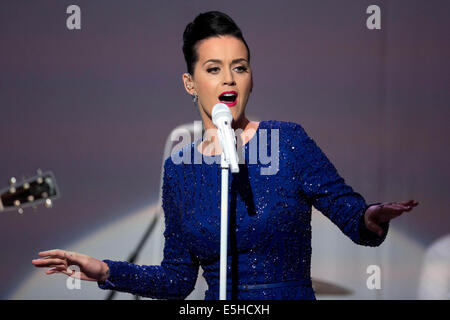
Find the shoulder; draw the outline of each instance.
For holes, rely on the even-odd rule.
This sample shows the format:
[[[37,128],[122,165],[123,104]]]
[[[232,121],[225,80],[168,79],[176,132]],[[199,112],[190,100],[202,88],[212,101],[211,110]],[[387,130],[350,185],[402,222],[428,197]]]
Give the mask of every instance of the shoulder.
[[[296,139],[309,138],[305,130],[301,124],[295,122],[287,121],[272,120],[262,121],[262,128],[267,129],[279,129],[280,138],[291,139],[289,138]]]
[[[182,164],[193,164],[193,159],[194,149],[198,140],[191,142],[192,141],[185,142],[181,141],[183,143],[173,146],[169,156],[165,158],[164,163],[164,168],[169,167],[181,167]]]
[[[303,130],[303,128],[299,123],[287,121],[273,120],[264,120],[266,121],[261,121],[261,126],[262,124],[264,128],[274,128],[290,130]]]
[[[165,176],[169,176],[175,178],[177,175],[177,169],[179,161],[177,160],[183,158],[184,149],[180,149],[182,150],[173,151],[170,156],[166,157],[164,161],[163,166],[164,174]]]

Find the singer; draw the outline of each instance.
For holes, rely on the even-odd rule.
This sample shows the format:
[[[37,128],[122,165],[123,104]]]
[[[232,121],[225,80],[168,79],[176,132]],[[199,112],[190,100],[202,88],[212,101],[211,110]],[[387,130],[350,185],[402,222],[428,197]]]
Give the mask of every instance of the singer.
[[[201,116],[205,130],[217,130],[212,120],[212,108],[221,102],[228,106],[233,118],[232,127],[239,135],[240,147],[248,160],[250,142],[270,145],[275,141],[270,129],[278,129],[278,167],[275,173],[262,175],[260,169],[268,164],[239,163],[239,173],[230,173],[229,194],[229,213],[227,277],[227,299],[316,299],[310,276],[311,252],[311,207],[315,207],[337,225],[344,234],[357,244],[365,246],[379,246],[386,238],[390,220],[418,205],[414,200],[395,202],[367,204],[362,196],[346,184],[333,165],[300,124],[273,120],[257,122],[246,119],[245,110],[253,85],[249,48],[240,29],[230,17],[223,13],[214,11],[200,14],[186,28],[183,35],[183,51],[188,70],[182,77],[186,91],[192,96]],[[67,265],[79,265],[82,280],[97,281],[100,288],[116,290],[159,299],[184,299],[193,291],[200,265],[209,286],[204,299],[219,299],[220,179],[220,161],[198,164],[189,163],[175,164],[169,156],[164,162],[163,205],[165,220],[165,236],[164,258],[160,266],[131,264],[123,261],[99,260],[83,254],[61,250],[51,250],[38,253],[41,258],[31,261],[37,267],[50,268],[46,274],[62,273],[73,276]],[[215,134],[208,139],[190,144],[178,152],[200,153],[203,158],[221,157],[222,148]],[[259,139],[262,131],[267,132],[267,139]]]

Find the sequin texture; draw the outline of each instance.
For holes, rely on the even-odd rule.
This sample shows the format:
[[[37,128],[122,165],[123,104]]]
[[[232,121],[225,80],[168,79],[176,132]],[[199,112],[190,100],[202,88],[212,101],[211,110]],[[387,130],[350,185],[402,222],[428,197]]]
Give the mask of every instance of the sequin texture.
[[[279,169],[276,174],[262,175],[260,169],[271,164],[249,163],[249,142],[240,148],[245,160],[237,174],[229,173],[229,195],[228,290],[227,299],[315,299],[310,276],[311,254],[311,211],[312,205],[330,219],[347,236],[355,243],[367,246],[378,246],[384,241],[389,227],[388,223],[384,225],[384,236],[380,237],[365,227],[363,214],[368,206],[361,195],[348,186],[322,151],[298,123],[271,120],[261,121],[255,135],[251,139],[259,143],[261,130],[266,128],[267,144],[271,143],[271,129],[279,129]],[[174,164],[170,156],[164,161],[163,204],[165,219],[165,236],[164,258],[160,266],[136,265],[121,261],[103,260],[109,265],[110,275],[107,283],[99,283],[99,288],[116,290],[159,299],[184,299],[193,291],[200,264],[209,288],[205,294],[205,299],[218,299],[219,288],[220,226],[220,196],[221,182],[220,161],[203,160],[202,164],[194,164],[194,153],[199,153],[197,146],[200,141],[195,141],[178,152],[180,156],[189,150],[193,164]],[[247,290],[242,289],[242,285],[269,284],[297,280],[305,283],[281,287]]]

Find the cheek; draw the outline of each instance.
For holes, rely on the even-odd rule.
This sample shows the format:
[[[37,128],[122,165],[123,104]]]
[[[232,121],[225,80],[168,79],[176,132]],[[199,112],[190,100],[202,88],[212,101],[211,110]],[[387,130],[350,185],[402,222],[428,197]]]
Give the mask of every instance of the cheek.
[[[247,77],[246,77],[240,81],[240,87],[246,92],[250,92],[252,88],[253,84],[253,81],[251,75]]]
[[[217,92],[217,85],[212,81],[205,81],[200,87],[200,92],[205,99],[213,99],[215,96]]]
[[[249,96],[252,88],[252,86],[248,84],[244,85],[246,86],[241,86],[241,91],[242,93],[244,98],[247,99],[248,99]]]

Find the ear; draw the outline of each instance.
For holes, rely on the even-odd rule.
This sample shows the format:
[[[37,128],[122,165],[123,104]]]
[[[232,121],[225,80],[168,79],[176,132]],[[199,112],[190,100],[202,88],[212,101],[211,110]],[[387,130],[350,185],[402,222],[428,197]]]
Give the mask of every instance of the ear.
[[[192,76],[188,73],[184,73],[182,76],[182,80],[184,84],[185,90],[189,93],[187,94],[193,95],[195,92],[194,84],[192,80]]]

